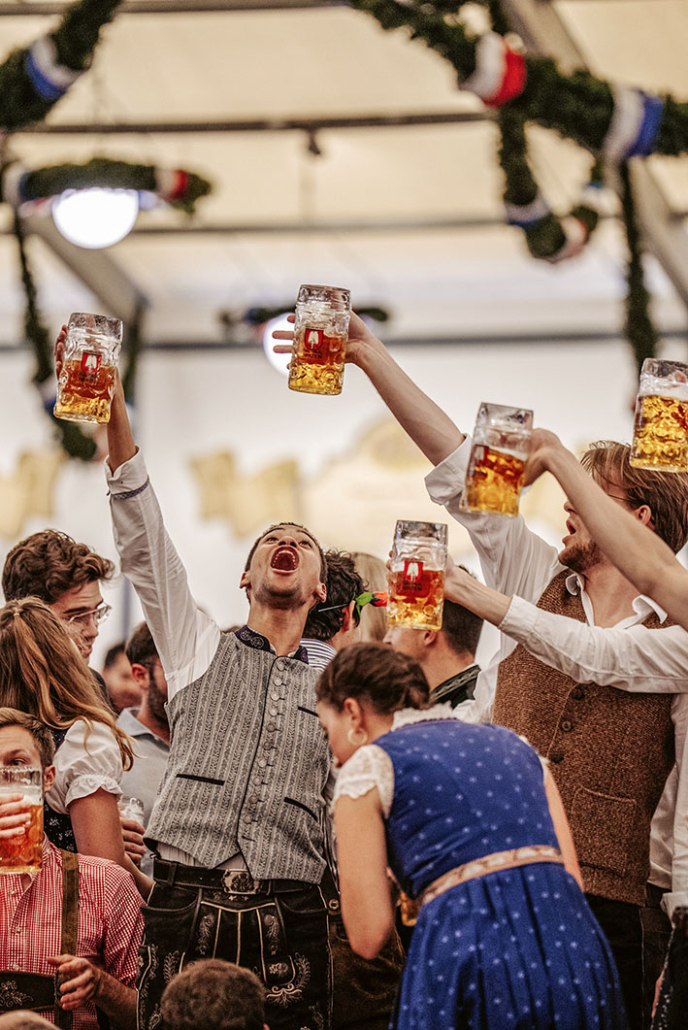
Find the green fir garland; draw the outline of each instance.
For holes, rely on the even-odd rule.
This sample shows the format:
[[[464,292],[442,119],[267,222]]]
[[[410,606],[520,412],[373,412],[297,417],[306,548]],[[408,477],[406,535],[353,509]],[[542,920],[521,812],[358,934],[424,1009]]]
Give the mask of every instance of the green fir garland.
[[[497,122],[500,133],[499,160],[505,176],[504,202],[522,208],[534,203],[540,192],[528,162],[525,123],[533,122],[579,144],[591,154],[595,163],[590,182],[602,183],[602,150],[614,113],[614,97],[611,84],[582,69],[565,76],[551,58],[525,55],[526,82],[521,93],[498,108]],[[471,37],[457,17],[457,3],[446,0],[360,0],[351,0],[352,6],[374,16],[384,29],[406,28],[412,38],[422,40],[455,67],[460,85],[475,72],[477,39]],[[629,250],[626,331],[639,367],[644,359],[654,354],[658,336],[649,313],[650,298],[644,282],[640,236],[635,219],[635,209],[627,164],[619,167],[622,183],[622,208]],[[652,152],[673,157],[688,154],[688,103],[663,94],[663,112]],[[549,211],[536,221],[523,225],[528,247],[534,257],[549,259],[558,254],[567,241],[562,221]],[[504,36],[510,28],[500,0],[478,0],[490,13],[494,31]],[[588,238],[598,224],[598,212],[582,201],[569,213],[584,225]]]
[[[122,0],[81,0],[66,11],[59,26],[51,35],[58,59],[62,65],[76,72],[87,70],[99,40],[101,28],[112,19]],[[57,101],[43,99],[38,95],[26,70],[26,61],[29,48],[14,50],[0,67],[0,129],[12,131],[44,119]]]
[[[22,201],[33,201],[59,195],[69,189],[84,189],[95,187],[114,189],[129,189],[157,193],[156,166],[139,165],[103,158],[93,158],[83,165],[65,164],[27,172],[22,181]],[[178,207],[190,214],[194,211],[196,202],[211,191],[211,183],[195,174],[185,172],[186,180],[182,196],[168,201],[171,206]],[[0,201],[9,198],[2,197],[2,180],[0,177]]]

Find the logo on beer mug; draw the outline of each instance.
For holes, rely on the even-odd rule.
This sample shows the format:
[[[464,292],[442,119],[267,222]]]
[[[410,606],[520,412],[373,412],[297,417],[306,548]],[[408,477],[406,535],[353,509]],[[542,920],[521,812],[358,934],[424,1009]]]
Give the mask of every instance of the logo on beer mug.
[[[305,329],[305,348],[318,355],[323,351],[324,334],[324,330],[312,329]]]
[[[420,594],[423,590],[424,585],[423,572],[424,563],[416,559],[411,559],[404,562],[404,566],[402,584],[402,589],[405,593]]]
[[[101,356],[93,352],[84,352],[81,361],[81,374],[83,378],[92,379],[96,377],[101,361]]]

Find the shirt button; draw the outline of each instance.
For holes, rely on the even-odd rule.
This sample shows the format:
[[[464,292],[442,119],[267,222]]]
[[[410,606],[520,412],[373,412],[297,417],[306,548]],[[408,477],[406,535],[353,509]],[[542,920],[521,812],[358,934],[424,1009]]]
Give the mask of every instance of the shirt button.
[[[278,709],[275,707],[273,707],[269,709],[269,715],[272,717],[276,717],[278,714]]]
[[[12,964],[11,969],[14,971],[20,971],[21,969],[20,965],[16,964]]]
[[[565,732],[569,732],[573,729],[573,725],[571,721],[567,720],[562,720],[561,725],[561,729]]]
[[[564,758],[563,752],[557,751],[552,753],[548,756],[550,762],[554,764],[558,764],[562,762]]]
[[[573,690],[571,695],[573,699],[580,700],[585,697],[585,691],[581,687],[577,687]]]
[[[265,768],[267,764],[267,763],[266,759],[262,758],[258,760],[258,766],[261,768]]]
[[[273,701],[277,701],[281,699],[279,693],[273,691],[270,696]]]
[[[23,932],[23,928],[21,926],[17,926],[13,928],[13,932],[16,934],[20,934]]]

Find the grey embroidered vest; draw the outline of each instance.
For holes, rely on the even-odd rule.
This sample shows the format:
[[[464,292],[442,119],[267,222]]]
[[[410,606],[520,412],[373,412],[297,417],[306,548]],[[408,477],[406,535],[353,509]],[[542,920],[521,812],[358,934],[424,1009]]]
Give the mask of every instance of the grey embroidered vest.
[[[278,657],[261,647],[262,638],[254,635],[255,647],[251,645],[251,632],[244,630],[244,644],[232,633],[223,634],[211,665],[202,676],[178,692],[167,707],[172,732],[170,757],[147,831],[147,838],[185,850],[206,868],[213,868],[240,851],[254,878],[294,879],[319,884],[325,867],[324,835],[327,813],[323,794],[330,770],[330,754],[315,711],[315,671],[296,658]]]

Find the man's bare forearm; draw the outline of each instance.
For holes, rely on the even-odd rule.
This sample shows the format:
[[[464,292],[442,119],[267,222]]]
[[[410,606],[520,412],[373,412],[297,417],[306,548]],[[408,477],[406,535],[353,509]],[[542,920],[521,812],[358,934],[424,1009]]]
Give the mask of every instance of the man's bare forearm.
[[[498,627],[504,619],[511,604],[511,597],[481,583],[459,568],[454,567],[446,573],[444,596],[449,600],[461,605],[481,618]]]
[[[439,464],[461,444],[465,437],[452,421],[413,381],[394,360],[382,344],[377,341],[375,347],[366,347],[356,361],[366,374],[389,409],[403,428],[434,466]]]
[[[116,1026],[123,1030],[127,1030],[136,1025],[137,1011],[137,993],[135,987],[128,987],[103,970],[100,970],[98,989],[94,998],[95,1004],[113,1019]]]
[[[112,404],[110,421],[107,428],[108,448],[108,464],[113,472],[128,460],[136,454],[137,448],[133,436],[126,407],[123,390],[118,376]]]

